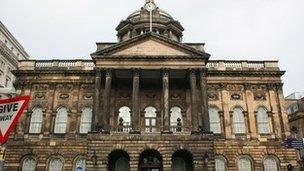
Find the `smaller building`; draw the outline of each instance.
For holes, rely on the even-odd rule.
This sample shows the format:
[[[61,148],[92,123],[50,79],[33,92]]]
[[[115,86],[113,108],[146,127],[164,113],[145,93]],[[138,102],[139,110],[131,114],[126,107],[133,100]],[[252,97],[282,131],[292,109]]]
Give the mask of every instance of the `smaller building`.
[[[287,108],[287,112],[289,117],[289,122],[291,127],[291,131],[293,132],[295,138],[299,139],[303,139],[304,142],[304,93],[294,93],[286,97]],[[300,154],[302,161],[302,168],[304,171],[304,150],[302,149],[300,153]]]
[[[15,80],[15,76],[13,75],[11,71],[17,69],[19,60],[25,60],[29,59],[29,56],[22,46],[16,39],[9,31],[1,21],[0,22],[0,98],[4,98],[8,96],[10,94],[4,93],[8,90],[13,89],[13,84]]]
[[[15,90],[13,86],[14,80],[15,82],[15,77],[12,73],[11,71],[17,69],[19,60],[25,60],[29,59],[29,55],[27,53],[21,45],[5,26],[0,20],[0,99],[5,98],[7,98],[14,94]],[[3,171],[4,157],[5,149],[4,147],[0,145],[0,171]]]

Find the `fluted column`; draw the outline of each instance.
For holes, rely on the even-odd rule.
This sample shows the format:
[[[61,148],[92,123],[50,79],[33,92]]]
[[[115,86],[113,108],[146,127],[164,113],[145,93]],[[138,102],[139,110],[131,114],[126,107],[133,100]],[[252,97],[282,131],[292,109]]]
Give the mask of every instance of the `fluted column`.
[[[110,131],[109,123],[110,121],[110,96],[112,80],[112,71],[110,70],[106,70],[105,82],[105,86],[103,94],[103,119],[102,121],[103,125],[103,129],[106,131]]]
[[[94,102],[93,115],[92,120],[93,126],[92,130],[94,131],[98,131],[99,128],[102,121],[102,117],[100,111],[100,98],[101,82],[101,71],[100,69],[96,69],[95,84],[95,91]]]
[[[190,70],[189,77],[190,81],[191,97],[191,117],[192,127],[192,131],[197,131],[198,125],[198,113],[197,106],[198,108],[197,101],[197,91],[196,93],[197,88],[197,84],[196,79],[197,79],[196,74],[196,70]]]
[[[140,71],[137,69],[133,71],[133,85],[132,102],[132,126],[133,130],[138,132],[139,130],[139,119],[140,115],[139,104],[139,81]]]
[[[200,85],[201,91],[200,89],[201,95],[201,116],[199,116],[199,126],[202,126],[203,130],[204,131],[209,132],[210,130],[210,124],[208,108],[208,104],[207,89],[207,79],[206,74],[207,70],[204,69],[200,71]]]
[[[169,132],[170,130],[170,124],[169,107],[169,70],[163,70],[162,80],[163,90],[163,114],[164,120],[163,118],[164,124],[164,130],[165,132]]]

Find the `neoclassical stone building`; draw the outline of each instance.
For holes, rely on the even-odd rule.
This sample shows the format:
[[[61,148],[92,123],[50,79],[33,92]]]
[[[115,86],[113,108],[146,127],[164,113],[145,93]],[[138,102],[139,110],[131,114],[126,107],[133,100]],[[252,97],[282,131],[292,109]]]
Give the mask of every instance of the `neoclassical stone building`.
[[[78,60],[22,61],[16,74],[17,78],[16,86],[19,94],[31,96],[31,103],[7,144],[5,169],[9,171],[24,170],[59,171],[63,170],[116,171],[168,171],[237,170],[242,171],[257,170],[274,171],[287,169],[287,165],[297,166],[297,157],[294,150],[285,148],[282,144],[283,140],[290,135],[287,115],[284,109],[284,101],[281,78],[284,72],[279,69],[277,61],[209,61],[210,55],[205,52],[203,43],[182,43],[183,29],[181,24],[164,11],[147,2],[144,7],[130,15],[117,26],[118,43],[97,43],[97,51],[91,54],[92,60]],[[153,27],[150,31],[150,14],[152,14]]]

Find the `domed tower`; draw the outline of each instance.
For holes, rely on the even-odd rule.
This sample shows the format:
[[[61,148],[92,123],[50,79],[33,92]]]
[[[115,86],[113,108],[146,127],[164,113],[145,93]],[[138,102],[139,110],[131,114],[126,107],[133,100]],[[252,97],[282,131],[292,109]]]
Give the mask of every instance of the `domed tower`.
[[[176,41],[181,42],[182,40],[184,28],[178,21],[174,20],[172,16],[155,5],[154,0],[147,0],[143,7],[129,15],[126,19],[120,22],[116,29],[118,33],[117,34],[118,40],[121,42],[137,36],[151,31],[158,34],[162,35]],[[152,24],[152,30],[150,29]]]

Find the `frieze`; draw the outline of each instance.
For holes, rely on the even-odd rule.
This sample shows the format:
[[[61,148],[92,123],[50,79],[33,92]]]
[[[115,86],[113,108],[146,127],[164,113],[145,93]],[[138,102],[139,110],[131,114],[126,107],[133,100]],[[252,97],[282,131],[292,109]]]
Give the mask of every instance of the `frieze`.
[[[81,90],[90,91],[94,90],[95,89],[94,85],[90,84],[82,84],[80,87]]]
[[[73,85],[71,84],[57,84],[56,87],[57,89],[62,90],[72,90],[73,89]]]
[[[221,84],[208,84],[207,87],[208,92],[209,90],[213,91],[211,90],[216,91],[221,89]]]
[[[226,89],[229,91],[240,91],[244,90],[244,85],[240,85],[234,84],[236,85],[230,84],[228,85],[227,85]]]
[[[49,85],[47,84],[34,84],[33,86],[33,90],[38,91],[44,91],[49,89]]]

